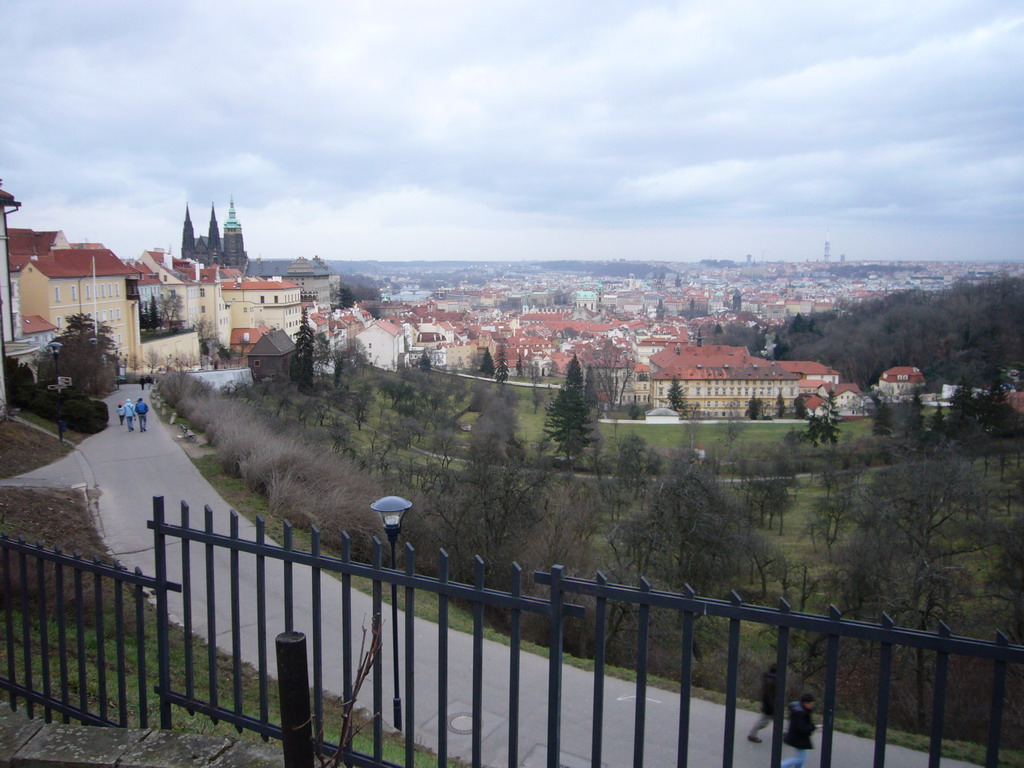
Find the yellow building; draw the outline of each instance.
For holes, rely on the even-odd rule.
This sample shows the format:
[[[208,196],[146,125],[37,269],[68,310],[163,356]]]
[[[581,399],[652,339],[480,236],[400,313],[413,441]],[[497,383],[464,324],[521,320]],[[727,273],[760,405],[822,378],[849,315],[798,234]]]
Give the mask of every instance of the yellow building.
[[[39,315],[55,325],[59,332],[65,328],[67,317],[74,314],[84,314],[110,327],[117,354],[129,362],[135,360],[140,353],[137,272],[123,263],[109,249],[97,248],[54,249],[27,262],[20,272],[19,285],[22,315]]]
[[[721,346],[700,347],[676,345],[651,357],[651,407],[671,407],[668,396],[673,380],[678,381],[689,406],[700,417],[743,417],[751,400],[756,396],[762,403],[765,413],[773,413],[777,399],[781,393],[788,409],[792,409],[794,401],[799,394],[800,375],[789,371],[777,362],[769,361],[749,355],[745,348]]]
[[[252,328],[260,326],[284,330],[293,341],[301,323],[301,294],[299,285],[279,279],[265,280],[250,280],[241,278],[221,283],[221,294],[223,302],[230,308],[231,328]]]

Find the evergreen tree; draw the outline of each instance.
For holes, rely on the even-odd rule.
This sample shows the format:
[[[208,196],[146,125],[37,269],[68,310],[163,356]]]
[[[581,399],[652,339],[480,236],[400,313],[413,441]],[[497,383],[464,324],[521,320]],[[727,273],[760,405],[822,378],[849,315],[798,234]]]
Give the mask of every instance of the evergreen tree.
[[[837,444],[840,430],[839,425],[841,420],[836,403],[834,393],[830,393],[823,406],[821,415],[815,414],[810,417],[804,439],[815,446],[826,443]]]
[[[432,365],[429,357],[426,351],[424,350],[418,363],[419,370],[424,372],[428,372],[432,370]]]
[[[307,310],[303,307],[300,325],[295,337],[296,347],[294,351],[291,363],[291,377],[293,382],[297,383],[300,391],[307,392],[313,390],[314,377],[315,335],[313,329],[309,326]]]
[[[497,382],[504,384],[507,381],[509,374],[506,351],[505,346],[500,346],[498,352],[497,363],[494,370],[494,376]]]
[[[64,330],[54,339],[61,344],[59,355],[60,376],[71,377],[74,390],[90,395],[99,395],[109,391],[114,381],[117,362],[117,350],[110,327],[103,323],[96,324],[92,317],[82,313],[66,316]],[[52,365],[52,356],[45,351],[40,360],[41,367],[45,365],[49,369]],[[49,371],[44,375],[40,374],[40,380],[52,380],[52,375]]]
[[[988,391],[976,398],[975,416],[979,425],[989,434],[1005,434],[1009,429],[1013,419],[1013,411],[1008,401],[1005,390],[997,380],[990,387]]]
[[[763,413],[764,407],[763,401],[758,396],[753,396],[748,402],[747,412],[750,420],[756,420],[760,419]]]
[[[667,396],[669,403],[669,407],[681,415],[683,415],[683,411],[686,406],[686,399],[681,385],[677,378],[673,376]]]
[[[480,367],[479,372],[488,377],[493,377],[495,373],[495,365],[491,354],[489,348],[485,348]]]
[[[903,435],[905,438],[920,439],[923,434],[924,426],[923,405],[919,391],[915,391],[903,419],[902,426]]]
[[[566,381],[556,397],[548,406],[545,421],[545,435],[558,446],[558,450],[573,463],[593,440],[591,433],[591,409],[585,400],[582,371],[575,354],[567,369]]]
[[[945,414],[942,407],[938,406],[929,419],[929,429],[938,434],[944,434],[946,429]]]
[[[521,353],[517,358],[515,369],[516,371],[516,376],[522,379],[524,370],[523,367],[523,358]]]
[[[872,430],[872,434],[879,436],[888,436],[892,434],[893,428],[893,419],[892,410],[889,404],[884,400],[877,402]]]
[[[803,420],[807,418],[807,410],[805,400],[802,395],[798,395],[794,401],[794,409],[796,418]]]
[[[785,417],[786,409],[785,399],[780,391],[776,399],[775,406],[775,418],[781,419]]]

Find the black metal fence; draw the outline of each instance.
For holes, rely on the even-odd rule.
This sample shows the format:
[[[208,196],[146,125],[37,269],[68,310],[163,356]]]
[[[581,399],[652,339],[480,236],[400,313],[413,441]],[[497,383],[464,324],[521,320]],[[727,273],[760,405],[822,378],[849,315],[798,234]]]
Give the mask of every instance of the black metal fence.
[[[878,651],[874,747],[865,744],[857,764],[885,765],[894,648],[930,654],[931,685],[929,766],[938,766],[943,743],[950,657],[981,659],[992,666],[985,765],[998,766],[1009,678],[1020,680],[1024,646],[1010,644],[1001,633],[994,642],[955,636],[944,626],[934,633],[843,619],[837,608],[825,616],[746,604],[734,592],[730,601],[658,591],[645,581],[635,587],[567,577],[559,566],[533,575],[533,582],[547,589],[544,598],[526,594],[522,571],[513,565],[508,590],[486,587],[484,562],[477,558],[472,585],[450,581],[448,555],[439,552],[436,577],[418,574],[416,550],[407,545],[403,570],[383,567],[381,543],[374,541],[369,563],[353,561],[347,537],[336,556],[323,552],[319,530],[312,529],[308,551],[294,547],[293,531],[286,523],[281,546],[269,541],[262,518],[245,537],[239,517],[232,511],[225,529],[208,506],[197,526],[183,503],[176,522],[169,522],[159,496],[153,508],[154,577],[2,537],[4,663],[0,665],[0,689],[8,691],[12,709],[22,699],[29,712],[96,725],[147,727],[153,705],[159,709],[158,725],[170,729],[184,709],[272,738],[281,738],[281,726],[273,716],[273,637],[281,631],[304,631],[310,640],[314,723],[325,726],[325,699],[332,691],[346,701],[356,696],[353,674],[359,660],[358,633],[367,616],[385,616],[384,585],[396,584],[403,592],[402,641],[375,658],[368,692],[359,692],[359,706],[374,714],[368,749],[347,751],[346,762],[362,767],[412,765],[417,742],[428,743],[441,767],[457,754],[477,765],[605,765],[690,765],[695,733],[691,702],[697,621],[712,616],[726,623],[725,705],[719,716],[721,765],[730,766],[750,759],[735,753],[742,625],[751,624],[772,629],[778,670],[776,711],[784,710],[792,632],[822,637],[825,647],[820,765],[833,765],[840,651],[849,643],[867,643]],[[679,696],[658,689],[661,699],[672,700],[674,725],[653,724],[648,708],[652,610],[675,617]],[[606,677],[609,611],[625,606],[635,618],[635,680],[628,683]],[[593,671],[584,673],[562,666],[566,626],[584,618],[592,628]],[[385,759],[384,689],[391,685],[406,722],[402,756]],[[608,716],[608,686],[629,686],[634,703],[629,724]],[[522,652],[524,618],[546,627],[546,661]],[[501,611],[509,630],[505,646],[485,639],[485,610]],[[455,632],[450,625],[452,599],[469,608],[469,632]],[[781,762],[783,720],[775,718],[770,764]],[[400,653],[402,681],[390,679],[383,656]],[[430,619],[414,618],[418,604]],[[338,746],[324,741],[328,754]]]

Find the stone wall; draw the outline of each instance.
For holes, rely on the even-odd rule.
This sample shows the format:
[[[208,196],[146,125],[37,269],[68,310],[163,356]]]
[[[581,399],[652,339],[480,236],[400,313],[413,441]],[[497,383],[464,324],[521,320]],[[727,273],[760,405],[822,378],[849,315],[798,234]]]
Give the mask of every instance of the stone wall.
[[[201,768],[280,768],[284,765],[279,743],[263,744],[239,741],[229,738],[180,733],[155,729],[127,729],[55,724],[46,724],[40,716],[29,720],[22,709],[13,713],[7,706],[0,707],[0,768]],[[36,714],[41,716],[41,708],[37,707]]]

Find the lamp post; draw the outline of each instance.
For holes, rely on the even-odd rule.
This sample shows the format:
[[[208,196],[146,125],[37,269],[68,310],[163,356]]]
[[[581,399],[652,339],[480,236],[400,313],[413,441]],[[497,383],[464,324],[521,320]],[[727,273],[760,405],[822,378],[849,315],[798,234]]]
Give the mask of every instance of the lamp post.
[[[390,544],[391,556],[391,569],[396,570],[396,545],[401,531],[404,514],[413,504],[407,500],[397,496],[388,496],[379,499],[369,506],[380,515]],[[394,706],[394,726],[397,730],[402,731],[402,711],[399,680],[399,654],[397,617],[398,613],[397,600],[397,582],[392,582],[391,590],[393,654]]]
[[[62,417],[61,386],[59,372],[59,354],[63,345],[59,342],[53,341],[47,345],[53,357],[55,368],[57,422],[59,441],[63,442],[64,427]]]

